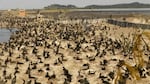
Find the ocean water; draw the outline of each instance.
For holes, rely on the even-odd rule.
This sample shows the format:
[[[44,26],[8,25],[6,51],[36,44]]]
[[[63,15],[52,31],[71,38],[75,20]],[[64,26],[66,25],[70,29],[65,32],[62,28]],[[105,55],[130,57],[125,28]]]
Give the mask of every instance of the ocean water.
[[[150,15],[150,8],[109,8],[105,9],[74,9],[74,11],[86,11],[99,12],[103,12],[108,13],[109,12],[113,14],[123,13],[132,14],[139,14]]]
[[[150,8],[107,8],[103,9],[75,9],[73,10],[80,11],[118,11],[116,12],[120,11],[124,11],[122,12],[127,11],[150,11]]]
[[[17,30],[17,29],[12,28],[14,29],[12,29],[0,28],[0,42],[8,42],[8,41],[10,38],[11,34]]]

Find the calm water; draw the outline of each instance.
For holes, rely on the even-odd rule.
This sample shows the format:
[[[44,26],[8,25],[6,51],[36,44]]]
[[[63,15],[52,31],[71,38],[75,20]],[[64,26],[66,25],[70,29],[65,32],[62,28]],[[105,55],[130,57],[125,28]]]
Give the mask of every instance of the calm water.
[[[150,8],[107,8],[105,9],[74,9],[77,11],[150,11]]]
[[[126,15],[133,14],[139,14],[150,15],[150,8],[108,8],[106,9],[74,9],[74,11],[80,11],[78,12],[82,11],[89,12],[87,11],[97,12],[106,13],[109,14],[107,13],[114,14],[128,14]]]
[[[18,29],[10,29],[12,30],[6,29],[0,29],[0,42],[7,42],[9,39],[12,33],[16,31]]]

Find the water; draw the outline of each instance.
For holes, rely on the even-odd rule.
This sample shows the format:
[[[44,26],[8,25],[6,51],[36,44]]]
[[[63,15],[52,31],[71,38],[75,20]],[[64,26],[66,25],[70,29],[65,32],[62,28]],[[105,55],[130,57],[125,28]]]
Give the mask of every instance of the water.
[[[150,11],[150,8],[107,8],[103,9],[73,9],[76,11],[118,11],[116,12],[121,11]]]
[[[127,14],[140,14],[149,15],[150,13],[150,8],[108,8],[106,9],[74,9],[74,11],[86,11],[99,12],[103,12],[108,13],[109,12],[113,14],[123,13],[124,15],[124,13]]]
[[[3,28],[1,29],[0,27],[0,42],[8,42],[8,41],[10,38],[11,34],[17,30],[18,29],[10,29],[12,30]]]

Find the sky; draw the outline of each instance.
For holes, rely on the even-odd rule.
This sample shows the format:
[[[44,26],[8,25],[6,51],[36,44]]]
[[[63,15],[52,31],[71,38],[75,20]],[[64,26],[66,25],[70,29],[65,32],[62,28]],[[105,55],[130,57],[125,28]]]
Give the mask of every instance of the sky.
[[[54,4],[59,4],[66,5],[70,4],[75,5],[79,7],[83,7],[87,5],[105,5],[112,4],[125,3],[138,2],[145,3],[149,3],[150,5],[150,0],[0,0],[0,9],[14,9],[18,8],[23,9],[31,9],[42,8],[49,5]]]

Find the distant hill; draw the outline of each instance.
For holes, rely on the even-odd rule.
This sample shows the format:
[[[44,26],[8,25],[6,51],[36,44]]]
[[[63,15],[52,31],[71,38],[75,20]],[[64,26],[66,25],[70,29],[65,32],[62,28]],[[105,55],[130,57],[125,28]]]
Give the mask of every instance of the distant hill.
[[[67,9],[65,8],[69,9],[73,9],[78,8],[74,5],[63,5],[57,4],[53,4],[51,5],[43,8],[46,9]]]
[[[96,9],[109,8],[150,8],[150,4],[146,4],[137,2],[132,2],[134,3],[125,3],[121,4],[109,5],[90,5],[83,7],[78,7],[74,5],[66,5],[54,4],[44,7],[44,9],[75,9],[79,8],[84,9]]]
[[[122,4],[108,5],[90,5],[83,7],[89,9],[93,9],[106,8],[150,8],[150,4],[145,4],[137,2],[133,2],[133,3]]]

